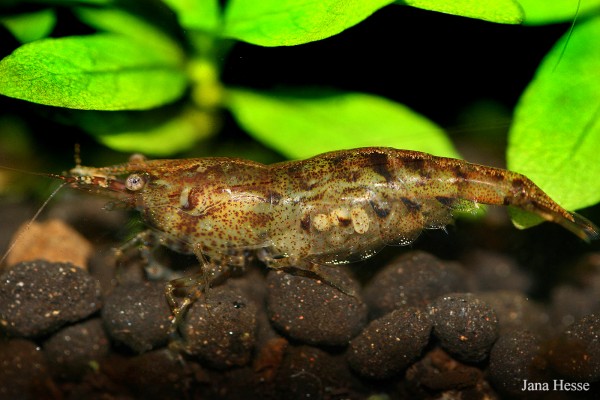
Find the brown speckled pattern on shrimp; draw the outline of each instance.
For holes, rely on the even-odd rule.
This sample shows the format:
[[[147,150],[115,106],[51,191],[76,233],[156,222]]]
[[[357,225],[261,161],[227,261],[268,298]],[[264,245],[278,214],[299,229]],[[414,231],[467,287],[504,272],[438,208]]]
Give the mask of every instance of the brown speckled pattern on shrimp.
[[[340,264],[369,257],[387,244],[410,244],[424,228],[442,228],[451,221],[453,210],[475,208],[478,203],[515,206],[563,226],[584,240],[596,239],[598,228],[585,219],[562,208],[525,176],[505,170],[473,164],[460,160],[433,156],[425,153],[387,148],[363,148],[326,153],[306,160],[283,162],[269,166],[246,160],[231,158],[209,158],[147,161],[137,156],[125,164],[101,168],[77,166],[66,176],[54,176],[66,181],[73,187],[111,196],[139,210],[158,238],[158,242],[176,250],[195,253],[206,271],[221,265],[243,265],[251,251],[272,268],[293,267],[315,272],[319,264]]]
[[[525,176],[505,170],[473,164],[461,160],[431,156],[425,153],[387,148],[364,148],[326,153],[306,160],[283,162],[269,166],[246,160],[230,158],[210,158],[175,160],[138,160],[118,166],[101,168],[75,167],[66,179],[74,186],[98,192],[105,191],[139,209],[149,224],[168,237],[217,260],[250,250],[260,250],[259,255],[272,267],[294,265],[308,261],[316,263],[344,263],[357,258],[366,258],[386,244],[410,244],[424,228],[442,228],[450,222],[454,208],[474,206],[478,204],[511,205],[537,214],[546,220],[558,223],[587,241],[597,236],[597,228],[587,220],[560,207]]]

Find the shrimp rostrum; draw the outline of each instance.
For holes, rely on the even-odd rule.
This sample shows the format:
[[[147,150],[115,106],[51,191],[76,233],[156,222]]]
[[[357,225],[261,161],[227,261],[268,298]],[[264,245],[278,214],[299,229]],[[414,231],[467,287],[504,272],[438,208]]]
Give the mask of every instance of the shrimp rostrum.
[[[318,265],[338,264],[369,257],[386,244],[410,244],[424,228],[442,228],[451,221],[453,211],[483,204],[513,206],[536,214],[545,220],[558,223],[587,242],[598,237],[598,228],[588,220],[561,207],[525,176],[506,170],[478,165],[455,159],[436,157],[425,153],[387,148],[362,148],[322,154],[306,160],[283,162],[271,165],[235,158],[206,158],[175,160],[146,160],[135,156],[126,164],[100,168],[77,166],[65,176],[56,176],[74,187],[109,196],[139,210],[161,243],[187,253],[195,253],[207,272],[213,265],[242,265],[251,251],[270,268],[294,268],[319,274]],[[168,296],[173,307],[177,309],[170,284]]]

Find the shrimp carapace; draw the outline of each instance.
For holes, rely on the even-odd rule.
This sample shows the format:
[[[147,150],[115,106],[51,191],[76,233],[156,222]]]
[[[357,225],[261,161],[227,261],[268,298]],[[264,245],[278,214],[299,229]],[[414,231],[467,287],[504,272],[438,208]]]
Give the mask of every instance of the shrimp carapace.
[[[438,157],[419,152],[384,148],[362,148],[325,153],[305,160],[266,165],[246,160],[224,157],[175,160],[145,160],[137,157],[128,163],[110,167],[98,168],[78,166],[61,178],[74,187],[98,193],[104,193],[140,210],[144,218],[157,232],[186,245],[192,252],[204,254],[213,260],[230,262],[253,250],[271,267],[294,266],[304,263],[344,263],[351,260],[369,257],[385,244],[407,244],[413,241],[423,229],[443,227],[451,221],[454,209],[475,207],[479,204],[513,206],[536,214],[545,220],[560,224],[587,242],[598,237],[598,228],[588,220],[561,207],[525,176],[502,169],[483,166],[456,159]]]

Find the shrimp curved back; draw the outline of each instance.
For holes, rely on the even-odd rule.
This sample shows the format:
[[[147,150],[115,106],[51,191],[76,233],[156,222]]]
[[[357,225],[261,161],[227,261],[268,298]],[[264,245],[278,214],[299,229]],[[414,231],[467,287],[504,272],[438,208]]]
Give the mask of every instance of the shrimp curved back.
[[[291,258],[290,262],[310,258],[317,262],[343,263],[356,258],[367,258],[385,244],[408,244],[425,228],[442,228],[452,221],[452,211],[469,204],[511,205],[536,214],[546,220],[560,224],[586,241],[598,238],[598,228],[587,220],[562,208],[525,176],[506,170],[478,165],[460,160],[433,156],[425,153],[387,148],[363,148],[352,150],[326,153],[307,160],[270,165],[271,185],[271,197],[278,200],[272,203],[272,225],[268,231],[273,245],[269,253],[277,258]]]

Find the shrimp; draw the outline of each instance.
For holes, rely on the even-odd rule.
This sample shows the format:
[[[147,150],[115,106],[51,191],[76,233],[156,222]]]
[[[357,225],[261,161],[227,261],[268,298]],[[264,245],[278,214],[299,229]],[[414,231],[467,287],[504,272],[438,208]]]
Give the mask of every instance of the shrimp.
[[[295,268],[322,277],[319,265],[345,263],[370,257],[387,244],[407,245],[414,241],[423,229],[443,228],[452,221],[452,212],[457,209],[471,209],[479,204],[512,206],[534,213],[544,219],[561,225],[587,242],[598,237],[598,228],[588,220],[561,207],[525,176],[514,172],[470,163],[461,160],[434,156],[421,152],[374,147],[330,152],[305,160],[283,162],[271,165],[235,158],[206,158],[175,160],[146,160],[138,156],[132,157],[128,163],[100,168],[77,166],[64,175],[53,175],[75,188],[110,197],[126,206],[138,209],[151,230],[147,236],[179,252],[195,254],[204,267],[204,276],[218,265],[242,266],[253,253],[270,268]],[[176,317],[194,300],[188,297],[179,305],[173,293],[178,287],[198,285],[203,281],[195,278],[182,278],[167,284],[166,294]]]

